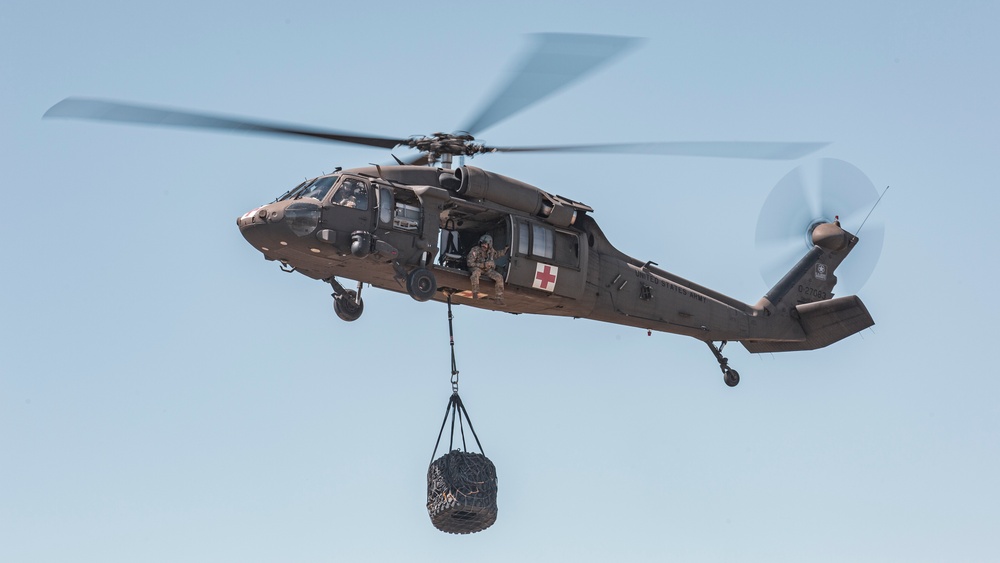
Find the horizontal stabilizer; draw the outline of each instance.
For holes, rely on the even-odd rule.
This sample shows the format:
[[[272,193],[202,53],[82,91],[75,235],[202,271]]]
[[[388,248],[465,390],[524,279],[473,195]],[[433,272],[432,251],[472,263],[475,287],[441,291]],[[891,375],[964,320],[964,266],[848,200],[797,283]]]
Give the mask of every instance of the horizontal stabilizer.
[[[822,348],[874,325],[874,321],[860,298],[855,295],[839,298],[801,304],[795,307],[792,316],[798,319],[806,336],[805,340],[783,341],[752,340],[741,342],[750,353],[759,353],[810,350]]]

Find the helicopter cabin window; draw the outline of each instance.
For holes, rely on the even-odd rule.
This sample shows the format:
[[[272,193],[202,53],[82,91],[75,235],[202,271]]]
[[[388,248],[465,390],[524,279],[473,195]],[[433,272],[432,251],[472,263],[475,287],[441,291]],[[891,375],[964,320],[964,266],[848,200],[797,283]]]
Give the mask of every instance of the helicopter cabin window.
[[[367,210],[369,205],[368,187],[366,182],[353,178],[346,178],[334,194],[332,200],[334,204],[361,210]]]
[[[561,265],[572,267],[579,267],[579,240],[576,234],[568,232],[559,231],[547,226],[525,222],[518,222],[517,254],[551,262]]]
[[[396,199],[393,212],[393,227],[398,230],[409,231],[416,231],[420,228],[421,212],[420,204],[414,193],[408,191],[400,190],[396,192]]]
[[[554,257],[553,246],[553,232],[550,228],[532,224],[532,242],[531,253],[533,256],[552,259]]]
[[[379,192],[379,222],[384,225],[387,226],[392,223],[394,214],[394,199],[391,189],[384,187],[380,187]]]
[[[528,256],[530,253],[530,227],[528,223],[522,222],[518,222],[518,241],[517,252],[519,255]]]
[[[393,223],[395,228],[408,231],[417,230],[419,226],[420,212],[419,208],[415,206],[397,202],[395,206],[395,213]]]
[[[559,231],[555,231],[555,238],[554,259],[556,263],[576,268],[579,266],[579,237],[574,233],[570,233]]]

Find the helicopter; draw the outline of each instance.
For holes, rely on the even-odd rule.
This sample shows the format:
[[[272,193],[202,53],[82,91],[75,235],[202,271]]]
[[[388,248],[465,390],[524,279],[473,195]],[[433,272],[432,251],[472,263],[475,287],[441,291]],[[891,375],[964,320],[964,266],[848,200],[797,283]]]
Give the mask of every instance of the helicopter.
[[[51,107],[43,116],[317,139],[387,149],[405,147],[418,153],[404,160],[392,154],[393,163],[342,169],[302,182],[270,202],[242,214],[236,222],[244,238],[270,262],[331,286],[335,314],[346,322],[357,320],[364,313],[363,286],[404,293],[419,301],[438,301],[512,313],[583,318],[696,338],[708,344],[729,387],[737,386],[741,377],[722,352],[728,342],[738,342],[752,354],[822,348],[874,325],[871,315],[858,296],[835,297],[836,269],[859,243],[859,237],[842,227],[838,217],[813,214],[802,230],[807,242],[805,254],[754,305],[743,302],[659,268],[656,262],[632,258],[612,245],[585,204],[495,172],[465,164],[464,159],[494,153],[606,152],[764,159],[796,159],[822,148],[826,142],[685,142],[499,147],[477,142],[475,135],[550,95],[635,47],[638,39],[590,34],[535,34],[533,46],[508,81],[460,132],[407,137],[377,136],[89,98],[67,98]],[[495,267],[506,289],[502,301],[488,298],[493,282],[485,278],[479,291],[473,291],[467,254],[489,237],[496,252]]]

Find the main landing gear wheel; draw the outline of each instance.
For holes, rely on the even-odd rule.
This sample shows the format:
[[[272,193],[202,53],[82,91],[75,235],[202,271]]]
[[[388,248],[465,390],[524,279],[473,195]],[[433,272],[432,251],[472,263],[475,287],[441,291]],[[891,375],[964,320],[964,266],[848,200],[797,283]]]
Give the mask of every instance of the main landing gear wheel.
[[[334,297],[334,309],[338,317],[345,321],[350,322],[357,320],[362,315],[364,308],[364,303],[354,290],[345,290],[344,292]]]
[[[407,277],[407,291],[412,298],[418,301],[424,302],[432,298],[437,289],[436,279],[433,274],[425,268],[417,268],[410,273]]]

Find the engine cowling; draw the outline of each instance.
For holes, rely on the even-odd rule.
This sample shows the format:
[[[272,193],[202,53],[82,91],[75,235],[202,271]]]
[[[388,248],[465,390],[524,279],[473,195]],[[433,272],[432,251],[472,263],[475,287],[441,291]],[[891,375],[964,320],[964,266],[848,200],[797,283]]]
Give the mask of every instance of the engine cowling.
[[[557,196],[551,195],[536,187],[505,176],[470,166],[463,166],[455,170],[456,181],[445,187],[464,197],[485,200],[538,217],[555,226],[567,227],[573,224],[580,212],[592,211],[591,207]]]

